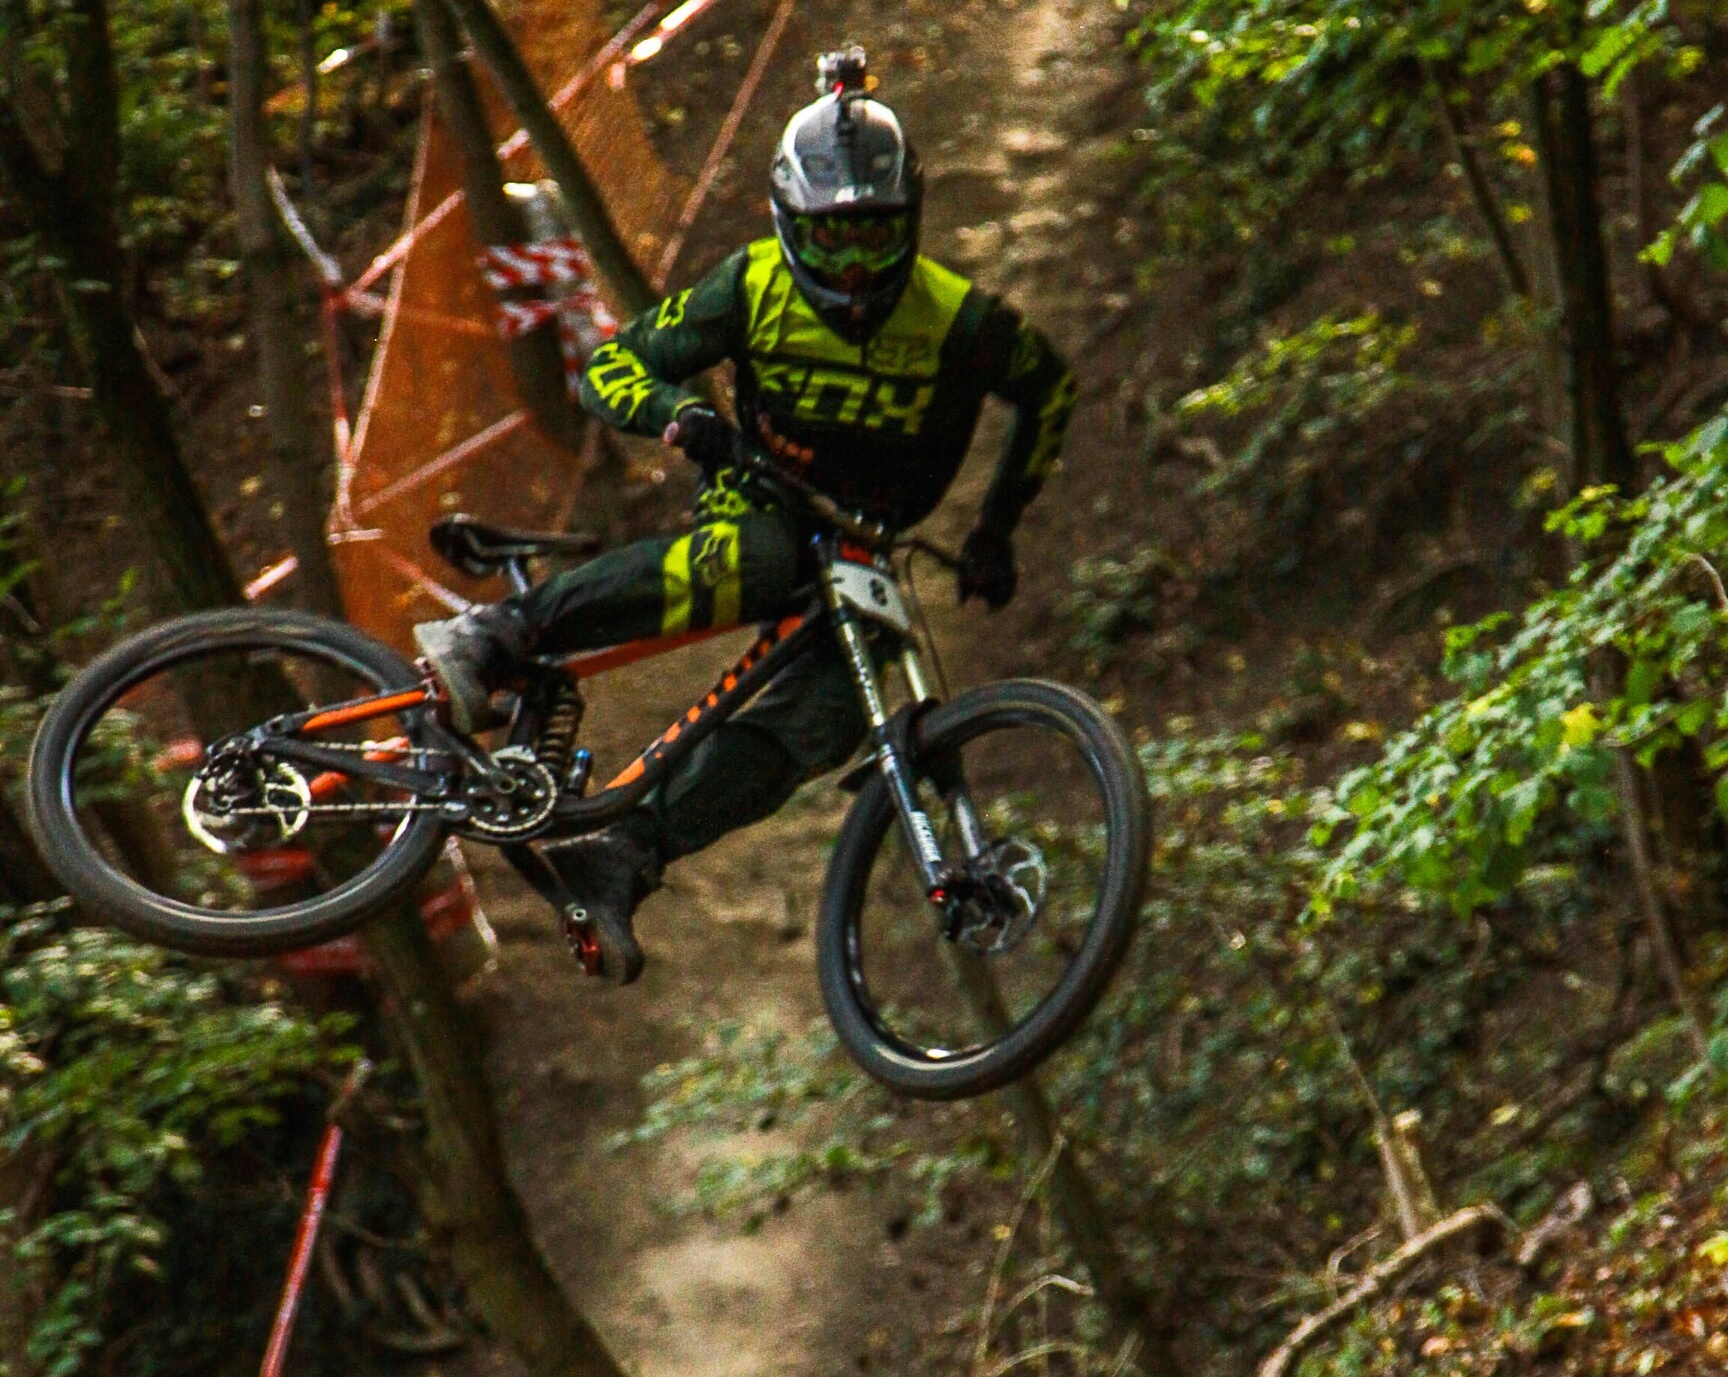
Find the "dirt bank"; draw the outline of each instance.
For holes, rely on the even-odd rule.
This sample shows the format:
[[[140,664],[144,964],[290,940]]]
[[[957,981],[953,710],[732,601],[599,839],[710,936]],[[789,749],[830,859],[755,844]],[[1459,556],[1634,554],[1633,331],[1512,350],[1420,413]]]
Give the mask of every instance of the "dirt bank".
[[[905,1230],[906,1192],[892,1186],[802,1200],[749,1234],[736,1221],[667,1214],[664,1204],[686,1194],[701,1154],[756,1151],[758,1142],[668,1142],[609,1152],[602,1144],[640,1117],[642,1075],[695,1046],[700,1030],[727,1018],[797,1029],[819,1014],[809,927],[825,854],[845,801],[828,783],[805,792],[783,815],[674,868],[639,920],[652,965],[641,985],[618,993],[577,979],[547,911],[478,854],[485,899],[502,941],[499,965],[480,993],[512,1163],[543,1242],[569,1286],[631,1369],[650,1377],[742,1377],[912,1368],[921,1342],[979,1296],[989,1221],[978,1209],[930,1229]],[[1068,350],[1080,353],[1123,297],[1124,253],[1110,251],[1105,141],[1088,135],[1122,80],[1108,8],[1065,0],[806,10],[794,20],[679,274],[688,279],[766,228],[763,169],[781,120],[808,97],[811,53],[849,40],[867,44],[889,97],[922,147],[930,177],[925,249],[1016,300]],[[1029,519],[1022,548],[1027,607],[992,618],[953,610],[948,586],[929,586],[936,635],[956,683],[1041,667],[1037,631],[1073,553],[1056,539],[1099,483],[1093,467],[1107,436],[1095,401],[1081,415],[1070,461]],[[722,641],[593,682],[587,740],[606,764],[642,744],[690,701],[737,648]],[[735,60],[721,72],[653,67],[644,106],[665,112],[665,155],[677,166],[698,161],[744,63]],[[970,521],[1004,431],[992,415],[954,492],[926,530],[955,543]],[[769,12],[721,4],[684,51],[750,52]],[[473,1354],[473,1372],[510,1372],[505,1356]]]

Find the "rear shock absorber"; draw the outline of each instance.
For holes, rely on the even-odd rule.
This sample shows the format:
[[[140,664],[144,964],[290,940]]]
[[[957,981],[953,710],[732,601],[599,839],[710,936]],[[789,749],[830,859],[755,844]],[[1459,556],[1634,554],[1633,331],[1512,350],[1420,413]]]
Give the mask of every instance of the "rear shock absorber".
[[[585,783],[590,758],[588,752],[575,750],[575,743],[585,710],[585,703],[577,687],[568,681],[562,681],[556,689],[535,748],[536,758],[549,769],[561,789],[573,789],[580,794]]]

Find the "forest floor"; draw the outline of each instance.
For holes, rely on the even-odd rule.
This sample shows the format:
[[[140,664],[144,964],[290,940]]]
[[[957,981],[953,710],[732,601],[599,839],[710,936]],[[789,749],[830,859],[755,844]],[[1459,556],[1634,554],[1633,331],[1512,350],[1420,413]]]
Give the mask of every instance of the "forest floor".
[[[906,1228],[915,1187],[875,1186],[803,1196],[758,1226],[668,1208],[691,1196],[697,1165],[718,1156],[748,1156],[775,1142],[772,1131],[696,1142],[680,1136],[614,1150],[606,1141],[640,1122],[645,1074],[698,1048],[704,1031],[731,1020],[795,1033],[820,1016],[811,928],[827,850],[848,801],[828,780],[809,787],[780,815],[674,867],[638,919],[650,966],[640,985],[618,992],[577,976],[549,911],[485,853],[475,855],[485,907],[500,936],[499,962],[478,990],[511,1163],[540,1238],[565,1283],[628,1369],[648,1377],[715,1377],[907,1370],[923,1335],[955,1331],[961,1310],[981,1299],[995,1201],[987,1195],[931,1228]],[[794,20],[679,276],[689,281],[739,243],[768,231],[759,176],[785,114],[808,98],[809,54],[845,41],[861,41],[925,158],[929,181],[925,250],[1013,299],[1071,355],[1083,351],[1102,316],[1126,303],[1103,266],[1129,260],[1103,242],[1112,231],[1093,181],[1116,135],[1092,135],[1098,103],[1120,94],[1126,78],[1111,11],[1076,0],[974,4],[883,18],[868,3]],[[1052,537],[1109,477],[1106,464],[1087,472],[1109,440],[1097,404],[1082,409],[1069,459],[1029,519],[1022,547],[1023,605],[994,617],[954,609],[947,578],[925,588],[936,639],[955,686],[1044,667],[1035,638],[1074,552]],[[585,738],[602,763],[624,759],[693,701],[739,648],[729,637],[591,682]],[[684,109],[689,148],[668,144],[673,165],[705,142],[732,97],[728,83],[668,75],[643,95],[645,106]],[[991,415],[951,496],[923,529],[935,539],[957,545],[976,510],[1006,426]],[[511,1372],[515,1365],[501,1350],[428,1367],[448,1375]],[[748,54],[765,13],[736,32]]]

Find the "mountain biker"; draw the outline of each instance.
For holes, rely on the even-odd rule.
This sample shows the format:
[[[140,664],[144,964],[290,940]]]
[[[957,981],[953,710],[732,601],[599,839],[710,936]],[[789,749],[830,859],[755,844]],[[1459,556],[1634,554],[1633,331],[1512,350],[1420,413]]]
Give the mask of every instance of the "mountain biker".
[[[691,532],[621,547],[515,597],[414,629],[417,644],[446,688],[455,726],[474,731],[490,721],[489,698],[527,653],[566,653],[660,635],[774,618],[811,579],[807,530],[756,481],[735,472],[735,429],[683,382],[729,359],[736,365],[735,406],[748,438],[841,504],[900,530],[926,517],[939,502],[962,464],[986,393],[1012,403],[1018,415],[958,568],[959,595],[1000,609],[1016,591],[1012,530],[1057,458],[1077,391],[1072,373],[1043,336],[1003,303],[917,252],[923,188],[919,160],[892,110],[872,97],[862,48],[821,59],[818,99],[791,118],[770,168],[774,235],[741,248],[694,286],[670,296],[594,351],[581,384],[583,406],[612,426],[681,447],[703,472]],[[804,782],[847,761],[867,732],[855,685],[831,642],[786,669],[749,706],[707,740],[642,809],[593,836],[542,845],[595,926],[609,979],[628,984],[643,966],[631,918],[668,861],[702,849],[730,830],[770,816]]]

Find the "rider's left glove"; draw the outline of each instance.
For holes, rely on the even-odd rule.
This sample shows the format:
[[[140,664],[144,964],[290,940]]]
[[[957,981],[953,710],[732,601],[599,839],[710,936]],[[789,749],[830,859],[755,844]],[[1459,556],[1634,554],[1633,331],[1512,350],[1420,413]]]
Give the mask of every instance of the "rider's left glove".
[[[957,572],[959,598],[962,604],[974,596],[981,597],[992,611],[999,609],[1012,599],[1017,588],[1017,573],[1011,537],[1005,532],[981,524],[973,529],[962,546]]]
[[[738,439],[738,430],[704,402],[692,402],[680,407],[662,435],[664,443],[681,448],[710,477],[735,462]]]

